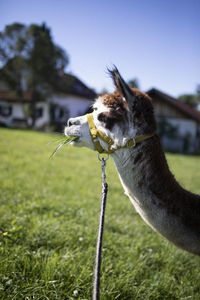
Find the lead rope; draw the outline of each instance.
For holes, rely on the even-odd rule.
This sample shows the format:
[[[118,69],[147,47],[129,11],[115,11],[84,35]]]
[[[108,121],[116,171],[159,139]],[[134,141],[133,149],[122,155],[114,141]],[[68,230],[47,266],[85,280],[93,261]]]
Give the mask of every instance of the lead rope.
[[[96,246],[95,268],[94,272],[94,276],[93,295],[93,300],[99,300],[100,298],[100,277],[101,261],[102,241],[103,237],[104,221],[107,194],[108,190],[108,185],[106,181],[106,176],[105,172],[106,162],[108,160],[109,156],[108,155],[106,159],[100,157],[99,153],[97,158],[101,161],[102,165],[102,185],[101,204],[100,216],[99,221],[98,234]]]

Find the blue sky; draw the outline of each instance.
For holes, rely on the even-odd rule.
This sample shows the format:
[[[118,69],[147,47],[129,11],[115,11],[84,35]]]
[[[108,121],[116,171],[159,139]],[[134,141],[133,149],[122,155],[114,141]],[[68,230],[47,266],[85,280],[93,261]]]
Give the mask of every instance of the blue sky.
[[[126,80],[137,77],[142,91],[155,87],[175,97],[184,93],[191,93],[195,91],[197,84],[200,84],[200,0],[103,0],[99,1],[91,0],[33,0],[0,0],[0,32],[4,29],[5,25],[15,22],[20,22],[26,24],[45,22],[51,28],[54,41],[68,52],[70,59],[70,63],[67,70],[75,74],[89,86],[100,92],[103,88],[113,91],[112,83],[106,72],[106,67],[116,65]]]

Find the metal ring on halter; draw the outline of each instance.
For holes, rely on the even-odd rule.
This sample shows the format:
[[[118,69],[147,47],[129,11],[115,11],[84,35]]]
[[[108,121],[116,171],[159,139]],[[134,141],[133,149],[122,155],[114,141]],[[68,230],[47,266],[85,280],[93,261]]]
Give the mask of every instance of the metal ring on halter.
[[[98,153],[98,158],[101,162],[102,160],[107,161],[109,158],[109,154],[107,154],[106,160],[103,156],[101,159],[100,155],[102,154]]]

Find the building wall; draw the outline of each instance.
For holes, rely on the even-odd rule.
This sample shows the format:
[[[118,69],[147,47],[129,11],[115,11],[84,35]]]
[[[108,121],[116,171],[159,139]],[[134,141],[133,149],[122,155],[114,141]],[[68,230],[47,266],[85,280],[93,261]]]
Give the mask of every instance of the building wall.
[[[24,119],[25,117],[24,109],[25,110],[26,110],[27,104],[19,103],[15,103],[11,106],[13,107],[12,112],[13,119],[14,118]]]
[[[183,114],[180,110],[165,102],[160,100],[156,97],[154,97],[152,102],[154,107],[154,111],[157,116],[167,117],[174,118],[188,119],[185,114]]]
[[[164,119],[166,123],[172,125],[173,128],[177,128],[176,129],[173,137],[169,134],[167,134],[161,135],[161,137],[164,148],[170,151],[179,152],[183,152],[192,153],[196,150],[199,143],[197,134],[199,129],[198,130],[198,125],[196,121],[187,119],[175,118],[170,118],[156,117],[158,124]]]
[[[162,143],[165,149],[176,152],[183,152],[192,153],[198,150],[199,146],[199,138],[197,134],[200,126],[196,120],[190,118],[177,108],[167,103],[155,95],[152,100],[154,108],[154,112],[157,120],[159,121],[164,120],[168,123],[177,128],[176,135],[175,137],[171,137],[166,134],[162,136]]]
[[[0,122],[9,127],[26,127],[31,124],[31,120],[30,120],[28,112],[29,108],[29,104],[20,102],[21,103],[9,102],[8,102],[0,100],[0,105],[4,106],[5,107],[12,107],[12,111],[11,115],[7,117],[1,116],[0,117]],[[50,122],[49,109],[49,104],[45,102],[41,102],[36,104],[36,108],[42,108],[43,110],[42,116],[36,119],[35,128],[40,128],[44,126]]]
[[[42,117],[36,119],[35,126],[36,128],[40,128],[44,126],[49,124],[50,123],[50,119],[49,104],[48,102],[39,102],[41,103],[37,103],[36,108],[42,108],[43,110],[43,112]]]
[[[178,127],[178,131],[180,135],[181,136],[185,136],[185,134],[189,134],[194,138],[196,137],[197,129],[197,123],[195,121],[187,119],[171,118],[167,118],[168,122],[172,124],[173,126],[177,126]]]
[[[52,99],[52,101],[53,103],[58,105],[64,109],[65,109],[67,113],[69,118],[78,116],[84,114],[89,107],[93,104],[93,101],[81,97],[70,95],[54,95]]]
[[[50,116],[50,108],[52,102],[55,106],[55,118],[58,122],[63,124],[67,122],[68,118],[73,117],[84,114],[88,109],[92,105],[93,101],[77,96],[55,95],[52,98],[45,102],[41,102],[36,104],[36,108],[42,108],[43,112],[42,116],[37,118],[35,124],[35,128],[40,128],[51,123]],[[6,101],[0,100],[0,105],[7,107],[12,106],[12,114],[6,117],[0,116],[0,122],[4,124],[9,127],[26,127],[31,124],[31,120],[29,116],[29,103]],[[59,114],[62,110],[62,116]]]

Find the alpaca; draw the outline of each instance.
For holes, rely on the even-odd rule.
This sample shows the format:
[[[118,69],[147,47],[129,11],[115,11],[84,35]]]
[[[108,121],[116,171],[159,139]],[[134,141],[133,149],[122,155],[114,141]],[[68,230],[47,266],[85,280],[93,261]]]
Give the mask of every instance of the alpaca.
[[[77,136],[80,138],[72,144],[76,146],[85,146],[90,148],[96,150],[95,142],[99,144],[102,150],[101,152],[110,153],[113,159],[126,195],[129,197],[136,210],[147,224],[177,246],[194,254],[200,255],[200,196],[194,194],[182,188],[176,180],[170,171],[158,136],[156,132],[156,123],[150,97],[137,89],[131,88],[127,85],[117,69],[117,67],[109,71],[114,83],[116,90],[114,93],[101,95],[94,103],[92,116],[95,127],[112,142],[109,144],[105,139],[98,136],[93,140],[88,121],[87,115],[69,119],[68,125],[65,129],[65,136]]]

